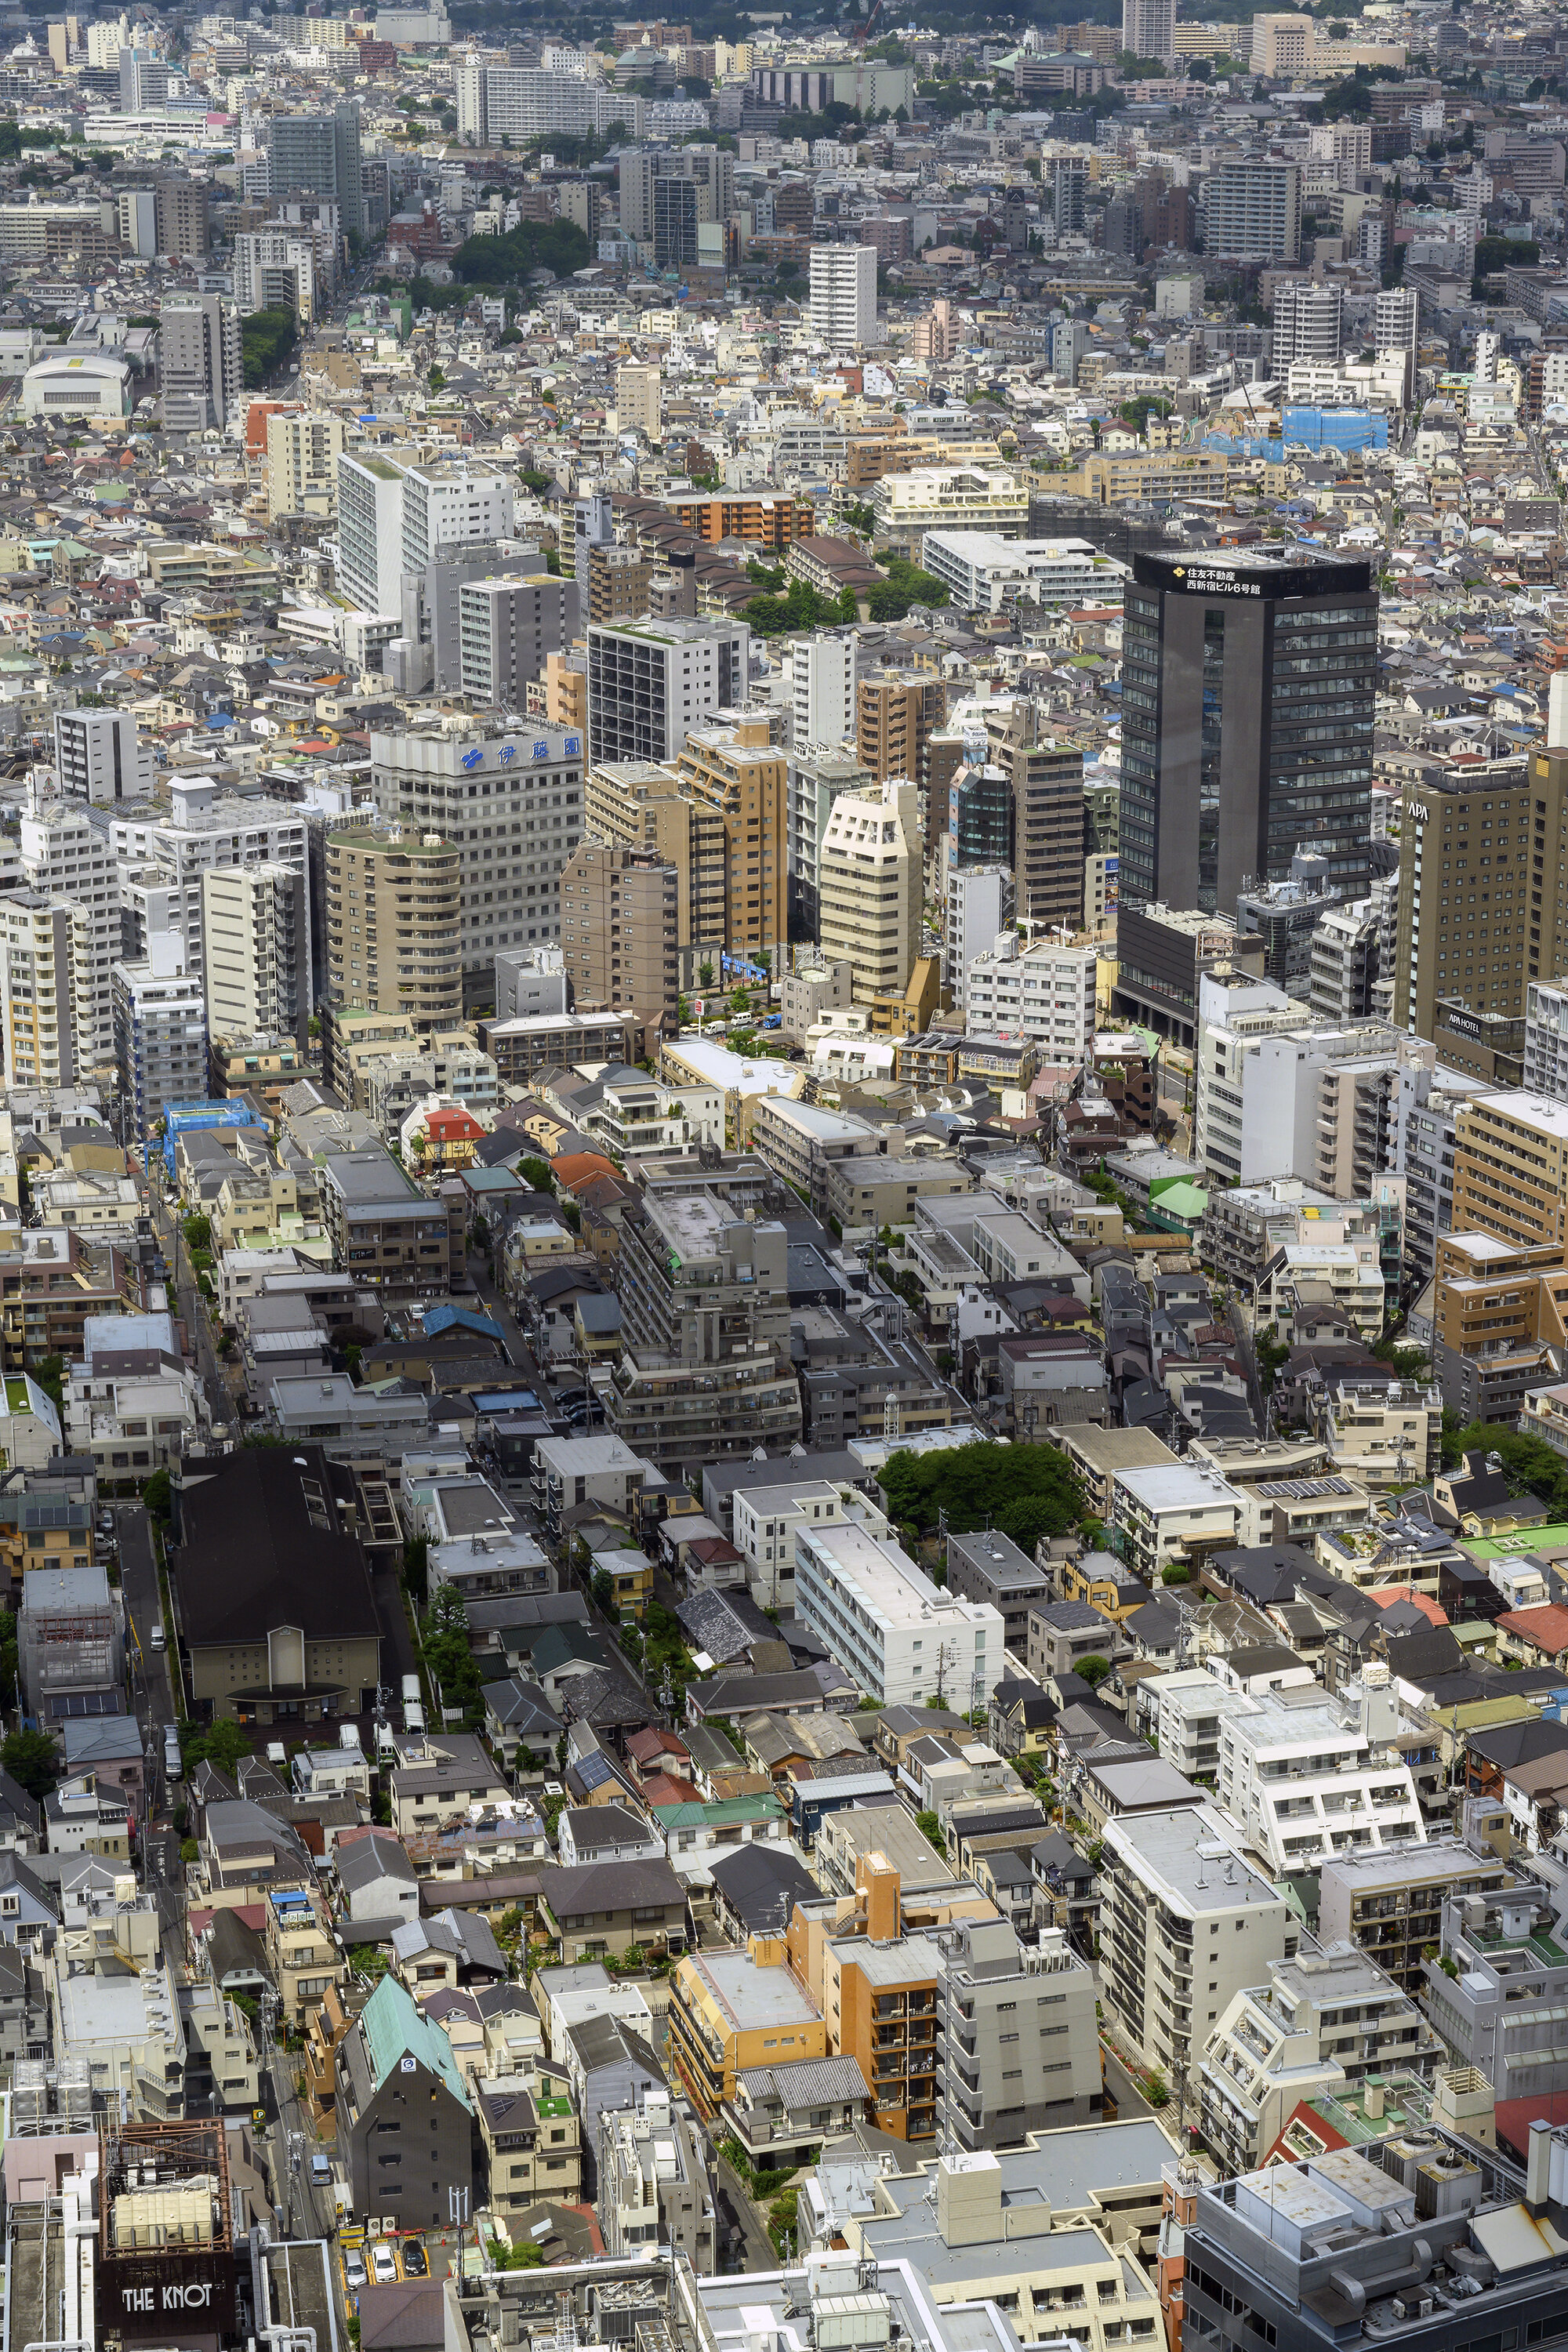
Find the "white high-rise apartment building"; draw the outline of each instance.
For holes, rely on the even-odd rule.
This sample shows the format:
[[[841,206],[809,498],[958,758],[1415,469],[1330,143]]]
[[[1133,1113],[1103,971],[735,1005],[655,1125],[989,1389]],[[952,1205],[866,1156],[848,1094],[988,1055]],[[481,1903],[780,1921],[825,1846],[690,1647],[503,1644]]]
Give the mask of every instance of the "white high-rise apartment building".
[[[243,359],[239,306],[216,295],[180,296],[164,302],[160,309],[159,362],[163,422],[170,432],[197,433],[223,425],[243,389]]]
[[[1205,253],[1231,259],[1296,262],[1300,258],[1301,210],[1300,168],[1298,164],[1259,160],[1224,163],[1211,173],[1203,194]]]
[[[344,450],[337,460],[338,552],[337,568],[340,589],[358,609],[373,614],[397,615],[401,611],[403,469],[384,455],[356,457]]]
[[[1175,58],[1175,0],[1122,0],[1122,47],[1141,58],[1155,58],[1171,65]]]
[[[303,876],[309,872],[308,828],[304,814],[296,804],[267,799],[243,799],[223,794],[217,785],[205,779],[173,786],[173,814],[168,819],[115,819],[110,824],[110,843],[126,884],[121,894],[131,905],[133,887],[150,919],[154,911],[164,919],[161,926],[147,922],[149,941],[162,927],[176,932],[182,941],[185,973],[205,982],[205,970],[201,877],[211,868],[280,864]],[[303,900],[307,929],[310,924],[309,891]],[[156,887],[158,877],[167,887],[166,898]]]
[[[810,331],[834,348],[854,348],[871,344],[876,341],[878,252],[875,247],[861,246],[813,246],[810,259]]]
[[[458,459],[425,464],[411,460],[406,453],[358,457],[344,452],[338,458],[339,584],[360,610],[394,614],[402,610],[402,583],[405,573],[421,574],[440,550],[511,537],[515,520],[514,485],[491,466]]]
[[[1415,353],[1419,344],[1420,291],[1415,287],[1397,286],[1380,289],[1375,298],[1373,319],[1373,344],[1378,352],[1396,350]]]
[[[1276,376],[1284,375],[1293,362],[1303,360],[1331,366],[1337,365],[1342,355],[1343,296],[1341,285],[1303,279],[1285,281],[1275,286],[1271,369]]]
[[[856,733],[856,686],[858,667],[858,640],[853,632],[832,632],[796,639],[785,656],[791,663],[792,749],[801,752],[815,745],[828,747],[853,740]]]
[[[855,1001],[864,1003],[879,994],[898,993],[905,987],[920,950],[923,887],[923,852],[915,782],[892,778],[866,792],[845,792],[834,799],[822,838],[819,857],[820,942],[824,959],[847,961],[852,967]]]
[[[151,788],[153,773],[152,748],[141,742],[135,718],[121,711],[66,709],[54,714],[55,769],[61,793],[66,796],[102,803],[139,800]]]
[[[150,941],[150,961],[134,965],[117,962],[113,968],[114,1041],[121,1087],[129,1107],[131,1126],[137,1135],[148,1135],[173,1103],[204,1098],[207,1089],[207,1033],[205,1006],[201,981],[184,971],[181,942],[171,937]]]
[[[22,869],[27,889],[50,902],[67,902],[81,909],[86,927],[73,951],[84,962],[79,1003],[73,1017],[81,1053],[107,1061],[113,1043],[110,968],[121,947],[118,871],[110,841],[80,804],[51,801],[23,817],[21,826]]]
[[[209,868],[202,877],[203,926],[207,1013],[211,1034],[235,1042],[264,1035],[291,1035],[301,1041],[310,1009],[310,924],[306,906],[309,881],[303,873],[278,864]]]
[[[0,899],[0,969],[6,1079],[11,1086],[52,1088],[75,1084],[112,1062],[112,1026],[104,1039],[99,999],[96,945],[89,919],[83,908],[26,888]]]
[[[454,74],[459,138],[466,145],[499,145],[509,139],[518,145],[553,131],[571,136],[605,135],[618,122],[631,140],[642,138],[647,100],[628,92],[612,89],[594,78],[527,68],[493,67],[458,64]]]
[[[234,237],[233,278],[237,309],[247,315],[262,309],[293,309],[303,326],[317,315],[316,253],[310,236],[284,229],[271,228],[240,233]]]

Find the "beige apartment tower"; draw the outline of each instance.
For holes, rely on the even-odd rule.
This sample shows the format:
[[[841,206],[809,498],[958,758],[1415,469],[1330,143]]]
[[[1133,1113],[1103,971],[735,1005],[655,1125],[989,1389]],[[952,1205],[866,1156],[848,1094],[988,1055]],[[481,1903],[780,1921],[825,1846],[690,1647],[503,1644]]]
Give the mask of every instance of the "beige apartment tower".
[[[885,782],[875,791],[843,793],[832,803],[819,853],[820,942],[825,961],[845,961],[852,967],[854,999],[860,1003],[902,992],[920,952],[922,904],[923,855],[915,784],[904,779]]]
[[[269,522],[293,515],[330,516],[335,512],[337,461],[344,447],[346,428],[342,417],[308,413],[295,415],[274,415],[267,419],[266,480]]]
[[[679,886],[676,867],[653,851],[587,839],[579,844],[563,874],[562,941],[564,965],[576,1013],[629,1008],[646,1022],[664,1021],[672,1032],[679,1021]]]
[[[724,904],[722,939],[731,954],[751,959],[777,949],[787,938],[787,758],[783,750],[772,744],[767,719],[741,718],[729,724],[714,723],[689,730],[676,765],[681,790],[697,809],[718,816],[722,823]]]
[[[1568,750],[1550,750],[1469,772],[1436,768],[1405,793],[1401,829],[1394,1017],[1396,1025],[1436,1043],[1443,1064],[1491,1082],[1515,1084],[1520,1075],[1527,983],[1558,976],[1568,958]]]
[[[658,366],[631,362],[619,365],[615,375],[618,429],[622,432],[639,431],[651,441],[659,438],[661,425],[661,373]]]
[[[375,1012],[406,1013],[421,1031],[457,1026],[462,1020],[463,991],[459,850],[439,835],[357,826],[326,835],[327,991],[331,1003]]]
[[[201,877],[204,962],[209,1034],[234,1044],[261,1036],[290,1035],[302,1045],[310,1013],[310,946],[307,877],[294,868],[268,862],[256,866],[211,868]]]

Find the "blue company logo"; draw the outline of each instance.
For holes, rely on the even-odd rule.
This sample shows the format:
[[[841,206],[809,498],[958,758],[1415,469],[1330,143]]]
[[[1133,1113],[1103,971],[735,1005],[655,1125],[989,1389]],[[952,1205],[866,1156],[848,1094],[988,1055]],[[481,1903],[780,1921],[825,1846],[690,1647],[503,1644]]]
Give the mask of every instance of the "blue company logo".
[[[460,765],[468,772],[482,765],[485,754],[483,747],[477,747],[460,755]],[[531,756],[535,761],[547,761],[552,757],[548,739],[533,739],[531,746]],[[580,734],[568,734],[563,739],[563,757],[581,757],[582,739]],[[498,762],[503,769],[512,763],[518,755],[518,747],[510,743],[503,743],[498,749]]]

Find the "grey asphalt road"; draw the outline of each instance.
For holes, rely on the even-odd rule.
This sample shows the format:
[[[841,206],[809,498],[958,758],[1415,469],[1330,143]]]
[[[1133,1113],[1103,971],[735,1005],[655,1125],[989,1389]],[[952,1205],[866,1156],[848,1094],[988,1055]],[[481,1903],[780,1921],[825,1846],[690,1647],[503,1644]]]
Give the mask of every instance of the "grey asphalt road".
[[[215,1423],[227,1425],[233,1414],[233,1403],[216,1354],[211,1328],[197,1288],[195,1276],[183,1233],[170,1205],[163,1200],[154,1184],[150,1194],[155,1233],[162,1241],[180,1312],[195,1353],[197,1366],[205,1386]]]
[[[715,2149],[715,2161],[720,2217],[727,2231],[721,2264],[726,2272],[771,2272],[779,2269],[779,2258],[765,2230],[763,2219],[733,2169],[721,2153]]]

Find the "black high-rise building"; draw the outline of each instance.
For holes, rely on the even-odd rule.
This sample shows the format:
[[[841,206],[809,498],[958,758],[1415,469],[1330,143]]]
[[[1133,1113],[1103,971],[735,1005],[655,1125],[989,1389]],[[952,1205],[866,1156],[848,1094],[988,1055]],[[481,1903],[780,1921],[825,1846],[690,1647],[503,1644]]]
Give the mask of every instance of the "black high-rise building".
[[[1245,885],[1288,880],[1298,846],[1321,854],[1333,893],[1350,899],[1363,893],[1370,877],[1370,811],[1379,601],[1368,562],[1278,558],[1248,552],[1218,557],[1137,553],[1124,604],[1120,877],[1121,902],[1231,913]]]

